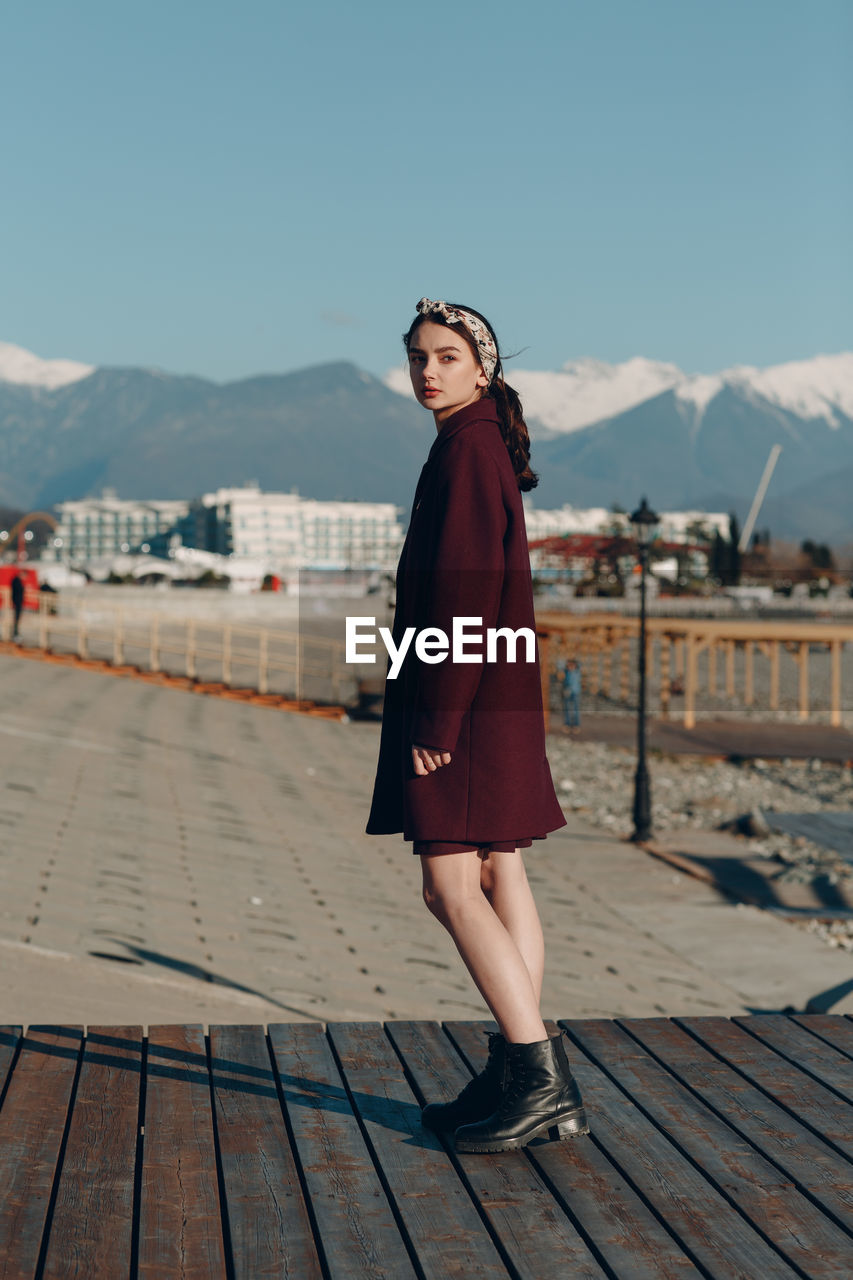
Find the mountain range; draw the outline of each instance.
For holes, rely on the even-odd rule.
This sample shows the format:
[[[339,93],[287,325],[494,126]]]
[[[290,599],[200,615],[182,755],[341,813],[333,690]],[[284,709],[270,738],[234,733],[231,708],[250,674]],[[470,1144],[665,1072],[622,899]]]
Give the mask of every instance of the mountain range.
[[[347,362],[326,363],[283,375],[264,375],[227,383],[139,368],[100,368],[65,360],[44,360],[14,345],[0,342],[0,502],[31,509],[113,488],[123,498],[188,497],[216,488],[257,479],[265,490],[297,488],[304,496],[394,501],[406,509],[434,433],[432,419],[412,400],[403,370],[392,370],[383,381]],[[537,507],[619,505],[631,508],[645,492],[655,507],[734,510],[743,518],[772,444],[783,447],[759,523],[780,537],[810,537],[835,543],[851,542],[850,495],[853,484],[853,352],[762,368],[738,367],[713,375],[687,375],[671,364],[638,358],[614,365],[591,359],[575,360],[554,372],[515,370],[507,376],[521,394],[534,445],[532,461],[541,483],[531,496]]]

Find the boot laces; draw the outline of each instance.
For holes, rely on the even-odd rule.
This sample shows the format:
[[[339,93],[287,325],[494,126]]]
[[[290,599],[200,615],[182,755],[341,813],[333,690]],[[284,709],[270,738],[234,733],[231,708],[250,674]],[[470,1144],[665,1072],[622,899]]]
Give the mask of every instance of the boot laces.
[[[514,1064],[509,1084],[505,1092],[499,1110],[504,1111],[510,1109],[526,1091],[527,1083],[527,1075],[525,1063]]]

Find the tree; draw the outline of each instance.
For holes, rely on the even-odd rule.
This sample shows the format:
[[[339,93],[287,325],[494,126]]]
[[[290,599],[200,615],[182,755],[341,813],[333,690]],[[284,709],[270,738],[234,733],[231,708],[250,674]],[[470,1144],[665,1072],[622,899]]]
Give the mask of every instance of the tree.
[[[706,545],[712,543],[712,536],[709,528],[707,524],[701,521],[693,521],[686,526],[685,535],[689,541],[701,545]]]
[[[710,576],[722,583],[725,579],[727,570],[727,543],[718,529],[715,529],[713,540],[711,545],[709,566]]]
[[[813,567],[817,569],[831,570],[835,568],[834,558],[830,547],[826,544],[818,544],[810,539],[805,539],[801,545],[801,550],[810,560]]]
[[[710,549],[709,564],[710,575],[715,578],[724,586],[738,585],[741,572],[741,557],[738,547],[740,532],[737,517],[732,513],[729,518],[729,538],[725,537],[719,530],[715,529]]]
[[[738,545],[740,534],[740,526],[736,515],[733,511],[729,516],[729,531],[727,577],[726,585],[737,585],[740,579],[741,571],[741,555]]]

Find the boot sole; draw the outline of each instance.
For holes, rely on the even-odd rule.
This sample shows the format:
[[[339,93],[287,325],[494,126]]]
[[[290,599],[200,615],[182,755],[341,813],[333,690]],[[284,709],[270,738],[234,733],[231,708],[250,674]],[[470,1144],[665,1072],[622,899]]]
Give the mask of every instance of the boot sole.
[[[497,1141],[479,1141],[463,1138],[456,1138],[455,1149],[461,1153],[492,1153],[523,1148],[536,1138],[546,1133],[550,1140],[560,1140],[589,1134],[589,1126],[585,1111],[582,1107],[577,1111],[555,1123],[551,1121],[546,1121],[517,1138],[509,1138]]]

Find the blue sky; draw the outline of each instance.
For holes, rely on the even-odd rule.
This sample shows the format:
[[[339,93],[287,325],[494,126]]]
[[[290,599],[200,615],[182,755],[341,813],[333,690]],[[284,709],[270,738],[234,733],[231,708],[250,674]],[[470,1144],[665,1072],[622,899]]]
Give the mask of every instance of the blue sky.
[[[152,0],[133,6],[109,0],[30,0],[4,13],[0,71],[2,156],[0,337],[52,357],[160,367],[224,380],[345,357],[378,374],[400,359],[399,339],[421,294],[467,302],[485,312],[523,367],[548,369],[585,354],[615,362],[639,354],[707,372],[740,362],[760,365],[852,348],[853,6],[848,0],[585,0],[395,3]]]

